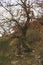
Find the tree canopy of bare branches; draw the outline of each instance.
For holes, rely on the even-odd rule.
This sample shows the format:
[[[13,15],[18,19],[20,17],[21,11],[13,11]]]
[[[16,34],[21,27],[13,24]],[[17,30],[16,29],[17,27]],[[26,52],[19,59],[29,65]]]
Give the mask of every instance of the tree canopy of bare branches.
[[[26,30],[28,29],[28,25],[30,21],[32,18],[35,18],[35,14],[34,11],[35,11],[35,7],[39,7],[40,11],[38,10],[38,12],[42,14],[43,12],[42,11],[43,11],[43,8],[42,7],[43,7],[42,1],[41,3],[39,1],[36,0],[36,1],[34,1],[33,2],[29,0],[17,0],[15,5],[15,4],[11,2],[11,0],[9,0],[7,3],[6,1],[0,2],[0,8],[2,8],[3,11],[2,14],[0,14],[1,15],[1,18],[0,21],[3,21],[0,23],[0,27],[2,27],[2,29],[5,31],[5,34],[9,32],[10,33],[10,30],[13,26],[18,26],[19,29],[21,29],[21,30],[23,34],[26,34]],[[20,22],[25,22],[25,24],[23,25],[21,27]],[[4,25],[6,24],[6,26],[8,27],[8,32],[6,30]],[[12,4],[11,3],[12,3]],[[37,9],[37,8],[36,9]],[[7,24],[6,24],[7,23]],[[13,24],[14,23],[14,24]],[[8,26],[7,25],[8,25]]]

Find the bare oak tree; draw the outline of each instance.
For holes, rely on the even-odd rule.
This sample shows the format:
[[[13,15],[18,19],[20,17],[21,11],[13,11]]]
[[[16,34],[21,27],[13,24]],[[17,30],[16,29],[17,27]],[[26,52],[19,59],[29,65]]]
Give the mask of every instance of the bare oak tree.
[[[4,27],[3,25],[6,24],[7,27],[7,24],[9,25],[8,27],[10,28],[8,30],[10,34],[10,30],[12,28],[14,29],[14,32],[12,33],[12,35],[11,35],[11,39],[18,38],[19,39],[19,43],[17,44],[17,48],[20,50],[18,52],[20,55],[22,52],[21,52],[21,47],[25,47],[27,49],[31,51],[30,48],[28,48],[28,43],[26,43],[26,33],[27,33],[27,29],[29,28],[29,23],[32,18],[35,18],[35,16],[34,16],[34,11],[33,10],[35,10],[34,6],[35,6],[36,3],[37,7],[40,7],[42,12],[42,7],[43,5],[39,4],[38,2],[32,2],[28,0],[21,0],[19,1],[19,0],[17,2],[16,4],[13,3],[12,5],[10,0],[8,3],[6,1],[5,2],[0,2],[0,7],[2,7],[6,13],[6,15],[5,14],[3,15],[2,13],[1,16],[4,17],[1,19],[2,22],[1,22],[0,27],[2,27],[5,33],[4,34],[8,33]],[[22,33],[18,35],[17,33]],[[8,17],[7,15],[9,15]],[[15,12],[15,11],[17,11]],[[23,19],[25,19],[23,20]],[[6,24],[6,23],[8,23]],[[17,30],[17,29],[19,29]],[[23,45],[21,46],[21,45]],[[17,9],[16,8],[17,8]],[[16,9],[16,10],[15,10]],[[40,12],[41,13],[41,12]],[[21,21],[22,21],[22,22]],[[21,23],[20,23],[21,22]]]

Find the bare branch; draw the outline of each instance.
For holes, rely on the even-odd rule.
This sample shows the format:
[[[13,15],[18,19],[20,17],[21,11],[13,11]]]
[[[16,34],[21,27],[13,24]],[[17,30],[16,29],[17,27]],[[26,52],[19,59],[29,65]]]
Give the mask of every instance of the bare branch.
[[[11,14],[12,17],[13,15],[6,7],[5,8],[1,2],[0,1],[0,6],[2,6],[5,10]]]

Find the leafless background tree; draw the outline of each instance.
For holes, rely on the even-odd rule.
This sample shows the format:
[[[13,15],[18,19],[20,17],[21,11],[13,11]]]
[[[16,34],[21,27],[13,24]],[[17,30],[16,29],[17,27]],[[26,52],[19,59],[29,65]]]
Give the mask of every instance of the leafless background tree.
[[[16,39],[17,37],[20,41],[17,47],[20,49],[21,44],[20,43],[24,38],[25,40],[27,29],[28,29],[30,20],[35,19],[33,18],[38,18],[36,17],[35,17],[35,13],[34,12],[36,9],[40,9],[40,11],[38,10],[38,11],[40,15],[39,18],[41,16],[43,12],[42,13],[43,9],[43,3],[41,1],[41,3],[38,1],[33,1],[33,2],[29,0],[17,0],[16,4],[12,3],[11,0],[7,2],[5,1],[6,2],[2,1],[4,2],[0,2],[0,8],[4,9],[3,10],[2,15],[0,12],[0,27],[4,30],[4,34],[2,35],[14,33],[13,34],[12,38],[11,36],[12,39],[16,37]],[[22,34],[21,35],[17,35],[18,31]],[[18,29],[16,32],[17,27]],[[25,44],[26,46],[28,45],[26,44]],[[6,27],[6,28],[5,29],[5,27]],[[24,43],[25,43],[25,42],[24,41]]]

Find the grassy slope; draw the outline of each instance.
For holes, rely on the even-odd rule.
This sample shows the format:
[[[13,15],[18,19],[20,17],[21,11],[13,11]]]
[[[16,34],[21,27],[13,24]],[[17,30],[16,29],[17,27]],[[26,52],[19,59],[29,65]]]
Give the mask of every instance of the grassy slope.
[[[37,21],[38,22],[35,21],[30,23],[30,25],[28,31],[27,31],[27,35],[26,35],[29,38],[27,39],[28,41],[27,41],[30,44],[33,49],[33,51],[31,53],[29,57],[28,56],[27,57],[25,57],[25,60],[23,58],[21,61],[23,60],[23,64],[20,64],[20,65],[23,65],[24,64],[24,65],[26,65],[26,64],[29,65],[30,64],[30,65],[33,65],[34,64],[34,65],[43,65],[43,26]],[[14,50],[13,49],[16,48],[14,47],[14,43],[17,43],[18,40],[16,42],[16,39],[13,39],[13,41],[12,41],[9,39],[10,37],[6,37],[6,36],[0,39],[0,65],[12,65],[10,64],[10,60],[12,60],[12,58],[14,58],[13,54],[14,55]],[[18,62],[19,64],[20,62]],[[16,65],[15,63],[14,65]],[[9,43],[11,43],[9,44]],[[11,46],[11,45],[13,45]],[[28,61],[26,62],[26,61]],[[13,51],[12,50],[13,50]],[[29,54],[28,54],[29,55]],[[16,60],[16,59],[15,59]],[[19,60],[20,61],[20,60]]]

